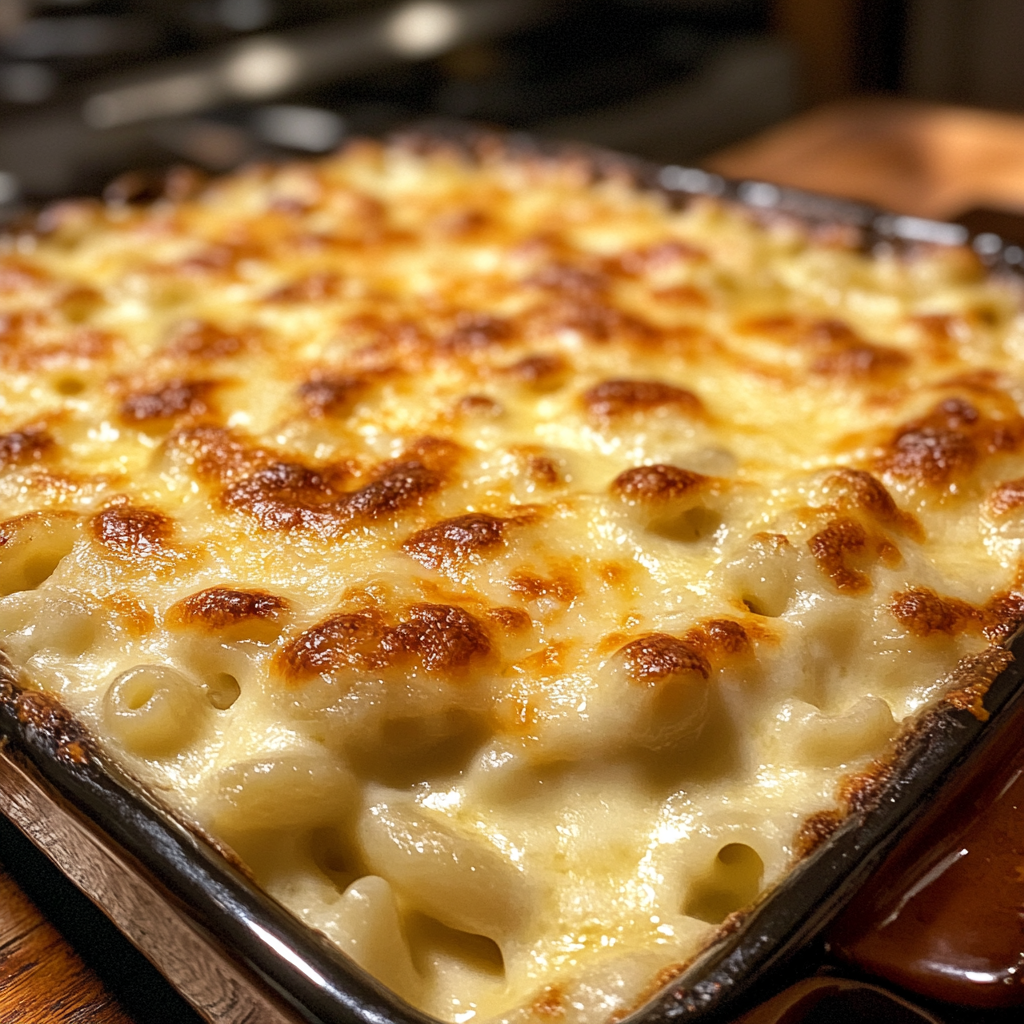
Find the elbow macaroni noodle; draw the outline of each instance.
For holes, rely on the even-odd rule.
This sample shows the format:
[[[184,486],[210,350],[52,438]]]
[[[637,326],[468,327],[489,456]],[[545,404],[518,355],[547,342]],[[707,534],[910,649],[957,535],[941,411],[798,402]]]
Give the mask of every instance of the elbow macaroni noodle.
[[[239,855],[265,889],[398,994],[443,1020],[582,1024],[624,1013],[707,942],[723,920],[780,879],[813,839],[804,822],[830,810],[909,718],[939,698],[956,662],[1006,638],[1024,613],[1024,319],[1019,286],[990,277],[966,250],[861,253],[850,238],[696,199],[679,208],[615,175],[597,180],[582,163],[484,150],[476,156],[359,144],[324,162],[254,168],[145,207],[65,203],[43,213],[38,231],[0,240],[0,642],[35,685],[56,693],[130,772]]]

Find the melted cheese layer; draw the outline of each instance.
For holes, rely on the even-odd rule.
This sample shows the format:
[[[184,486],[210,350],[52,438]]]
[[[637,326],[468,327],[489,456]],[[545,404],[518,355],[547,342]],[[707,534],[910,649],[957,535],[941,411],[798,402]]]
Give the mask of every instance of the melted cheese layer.
[[[492,153],[478,158],[360,144],[325,162],[253,169],[146,207],[67,204],[46,211],[38,231],[5,240],[0,265],[0,641],[35,684],[58,694],[123,764],[181,814],[233,846],[268,891],[405,998],[444,1020],[594,1021],[629,1009],[810,847],[849,780],[883,753],[900,723],[938,698],[956,661],[1008,636],[1024,609],[1019,565],[1024,528],[1024,323],[1018,286],[988,278],[968,251],[862,254],[846,240],[700,199],[678,209],[616,177],[596,181],[580,163]]]

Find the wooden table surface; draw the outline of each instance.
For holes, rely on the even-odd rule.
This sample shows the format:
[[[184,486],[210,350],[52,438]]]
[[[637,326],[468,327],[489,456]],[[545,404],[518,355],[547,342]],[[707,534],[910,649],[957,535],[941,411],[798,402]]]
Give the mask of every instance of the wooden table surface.
[[[1024,117],[900,101],[866,100],[821,107],[707,159],[707,167],[731,176],[758,178],[863,200],[908,214],[949,219],[972,207],[985,206],[1024,212]],[[153,969],[76,889],[6,821],[0,818],[0,1024],[199,1024],[199,1020]]]
[[[991,207],[1024,213],[1024,116],[927,104],[904,100],[866,99],[822,106],[709,157],[706,166],[730,177],[750,177],[866,201],[898,212],[936,219],[953,219],[974,207]]]

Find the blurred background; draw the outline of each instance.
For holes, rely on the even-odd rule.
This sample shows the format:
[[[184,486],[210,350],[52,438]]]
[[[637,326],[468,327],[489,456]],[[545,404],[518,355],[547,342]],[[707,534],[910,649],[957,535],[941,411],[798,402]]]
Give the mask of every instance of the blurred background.
[[[886,95],[1024,111],[1024,2],[1020,0],[411,0],[389,3],[350,0],[0,0],[0,210],[53,196],[94,191],[125,168],[158,168],[184,161],[217,172],[258,157],[328,151],[353,134],[378,134],[428,118],[453,118],[606,145],[664,161],[694,163],[818,104],[863,95]]]

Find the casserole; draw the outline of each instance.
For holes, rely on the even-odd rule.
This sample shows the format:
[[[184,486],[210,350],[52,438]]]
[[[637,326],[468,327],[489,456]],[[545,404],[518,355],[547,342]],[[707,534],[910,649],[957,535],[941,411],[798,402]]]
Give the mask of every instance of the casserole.
[[[716,844],[709,875],[683,865],[684,889],[670,879],[666,909],[678,899],[684,905],[667,919],[650,916],[669,951],[682,950],[680,963],[663,962],[654,973],[658,983],[676,977],[652,1013],[716,1015],[729,1012],[764,970],[822,923],[822,898],[831,889],[838,900],[913,819],[912,810],[964,753],[985,717],[1011,696],[1015,680],[1003,671],[1009,662],[1006,645],[1020,613],[1015,585],[993,594],[986,576],[968,596],[941,596],[935,580],[949,588],[948,543],[940,533],[922,562],[918,554],[924,531],[919,514],[935,536],[935,523],[949,523],[951,507],[982,470],[986,488],[996,485],[996,519],[1012,509],[1013,481],[1005,481],[1016,448],[1019,414],[1001,388],[985,375],[987,363],[922,385],[941,397],[929,412],[917,398],[917,388],[897,402],[892,438],[840,455],[839,468],[813,462],[809,477],[803,462],[798,482],[788,491],[775,480],[769,503],[784,508],[780,518],[744,511],[741,504],[757,485],[750,455],[740,456],[741,470],[734,475],[729,451],[698,441],[724,428],[713,380],[703,378],[697,393],[679,386],[680,369],[696,372],[706,339],[686,321],[659,329],[628,313],[628,308],[607,304],[599,265],[617,268],[627,285],[668,265],[680,280],[655,281],[659,302],[701,307],[709,291],[745,288],[742,254],[762,244],[806,254],[806,261],[834,259],[856,272],[903,274],[916,331],[939,329],[936,362],[978,349],[990,335],[981,312],[973,345],[950,348],[949,319],[928,311],[929,289],[914,278],[917,265],[936,273],[953,293],[962,283],[974,305],[986,301],[984,315],[1013,327],[1012,291],[980,284],[958,256],[859,263],[847,239],[818,244],[809,228],[793,231],[791,221],[760,228],[727,207],[703,207],[694,214],[699,229],[702,215],[715,227],[701,236],[709,246],[721,235],[728,241],[717,259],[739,254],[740,277],[714,278],[702,294],[687,269],[708,259],[687,235],[667,240],[657,233],[604,253],[600,223],[591,216],[575,214],[581,227],[572,229],[592,250],[569,260],[558,248],[565,242],[534,231],[518,248],[506,248],[507,266],[518,273],[513,298],[527,288],[540,295],[521,322],[472,309],[472,303],[452,314],[442,306],[436,315],[440,333],[426,339],[406,325],[368,330],[366,321],[345,320],[346,336],[364,344],[355,350],[346,342],[344,359],[356,360],[364,375],[356,380],[316,361],[297,390],[310,421],[347,410],[351,392],[386,387],[395,366],[375,362],[381,354],[407,360],[398,371],[419,367],[424,388],[463,372],[473,384],[514,368],[529,393],[529,408],[549,408],[540,437],[581,437],[590,461],[613,479],[607,493],[565,494],[566,481],[585,477],[586,467],[555,450],[501,448],[498,462],[462,452],[491,450],[475,441],[493,436],[492,424],[504,414],[491,394],[450,392],[455,409],[431,411],[432,423],[453,424],[450,437],[377,438],[387,418],[415,416],[408,402],[388,405],[386,398],[369,424],[353,412],[358,435],[376,453],[377,462],[338,461],[326,432],[288,434],[284,426],[272,444],[305,451],[305,463],[242,440],[239,431],[255,414],[241,406],[226,416],[228,432],[216,421],[221,392],[238,386],[233,377],[168,377],[189,360],[206,366],[255,352],[254,360],[265,355],[258,327],[190,321],[159,338],[153,359],[137,376],[110,378],[117,402],[115,418],[97,425],[82,450],[100,461],[108,477],[97,476],[90,485],[100,492],[112,474],[122,494],[85,505],[87,519],[76,519],[58,508],[5,521],[7,589],[30,595],[6,602],[7,643],[29,676],[49,672],[80,716],[109,735],[100,755],[51,697],[24,690],[9,669],[6,695],[7,722],[22,751],[34,752],[32,774],[53,760],[72,763],[89,784],[76,795],[79,807],[124,801],[125,778],[111,788],[110,748],[117,750],[151,793],[163,791],[175,817],[191,820],[193,833],[207,828],[230,839],[248,865],[272,879],[277,862],[263,856],[273,843],[290,840],[288,829],[323,827],[321,806],[343,806],[349,770],[333,759],[340,749],[347,764],[370,775],[357,828],[362,864],[376,865],[416,914],[427,915],[449,930],[477,933],[492,941],[475,947],[485,961],[494,945],[508,965],[522,972],[524,943],[538,958],[550,940],[531,936],[524,918],[542,916],[535,849],[514,842],[514,816],[502,818],[499,813],[486,835],[494,848],[507,840],[510,826],[513,840],[504,861],[444,822],[446,808],[459,805],[458,791],[425,788],[411,811],[402,791],[403,758],[382,761],[381,743],[409,742],[409,722],[427,716],[425,739],[413,730],[413,750],[480,748],[479,729],[497,736],[497,745],[485,746],[484,770],[512,763],[516,771],[499,775],[498,789],[483,790],[487,801],[500,805],[507,786],[556,785],[562,764],[581,760],[591,780],[569,776],[569,786],[588,784],[579,791],[578,804],[592,800],[595,790],[610,801],[616,778],[607,771],[621,763],[640,767],[623,790],[642,802],[637,781],[649,775],[653,785],[686,762],[687,746],[729,737],[729,714],[743,716],[747,704],[771,727],[767,736],[739,730],[735,741],[739,765],[750,743],[791,745],[798,755],[789,768],[762,771],[756,794],[795,785],[803,777],[826,789],[846,771],[841,807],[831,808],[818,788],[762,824],[744,824],[744,816],[712,825],[698,810],[699,834]],[[127,831],[119,826],[113,836],[121,845],[197,910],[208,887],[216,888],[214,903],[234,905],[232,943],[255,932],[263,943],[244,950],[250,964],[278,992],[292,992],[293,1005],[316,1013],[327,992],[335,1000],[348,998],[348,1013],[401,1013],[376,984],[352,980],[361,977],[336,950],[300,927],[215,857],[202,862],[201,885],[187,875],[204,846],[180,827],[159,833],[163,845],[192,846],[185,869],[131,845]],[[276,193],[316,184],[316,171],[250,172],[239,193],[216,186],[192,206],[98,214],[66,209],[55,221],[55,249],[41,242],[41,256],[57,263],[106,230],[116,246],[122,221],[160,245],[160,230],[173,236],[178,217],[202,229],[203,219],[247,205],[246,183],[272,182],[270,218],[259,219],[250,235],[225,238],[220,250],[185,253],[175,272],[222,273],[225,295],[251,294],[251,277],[262,290],[266,257],[254,240],[256,229],[272,233],[281,220],[306,217],[318,224],[317,201]],[[488,144],[478,151],[487,169],[479,174],[445,152],[421,157],[414,149],[345,157],[324,174],[382,172],[374,181],[403,182],[427,170],[455,178],[459,189],[524,179],[531,189],[501,193],[521,207],[544,197],[546,188],[570,211],[574,208],[606,210],[616,231],[631,233],[647,220],[660,224],[655,207],[626,180],[625,164],[608,162],[595,184],[590,164],[501,156],[488,168]],[[784,317],[767,316],[755,303],[730,325],[730,337],[753,337],[738,352],[775,354],[756,363],[754,376],[787,381],[786,360],[809,358],[809,373],[877,397],[864,381],[886,384],[913,360],[908,350],[866,342],[842,322],[808,317],[798,306]],[[872,674],[886,678],[886,663],[897,665],[887,702],[875,695],[865,706],[850,697],[851,662],[842,663],[842,647],[825,616],[814,634],[833,654],[838,696],[793,703],[794,691],[772,690],[785,676],[776,666],[761,688],[770,695],[753,699],[750,680],[760,678],[722,665],[734,657],[748,666],[753,646],[762,665],[772,665],[772,647],[800,653],[806,632],[794,632],[787,617],[798,612],[801,628],[814,618],[813,608],[873,608],[872,643],[885,642],[883,660],[872,660]],[[219,515],[217,531],[284,547],[284,563],[265,555],[267,589],[243,585],[246,571],[230,582],[190,573],[212,551],[216,562],[217,534],[188,540],[186,515],[177,534],[155,483],[139,485],[117,479],[108,452],[121,436],[140,439],[121,461],[144,475],[144,463],[138,461],[138,446],[159,453],[150,469],[171,493],[196,470],[182,500],[213,486],[212,505],[197,506],[205,516],[207,506]],[[277,721],[262,716],[268,707],[320,751],[324,759],[271,759],[272,745],[253,761],[240,760],[229,734],[210,730],[215,714],[200,702],[187,675],[204,679],[205,698],[217,712],[227,712],[241,696],[240,709],[256,708],[254,722],[272,738]],[[318,538],[323,576],[330,578],[326,554],[383,537],[385,565],[394,564],[406,574],[365,575],[365,564],[347,565],[348,579],[361,581],[306,612],[290,578],[281,574],[295,566],[309,574],[306,538]],[[715,566],[707,584],[697,585],[698,577],[675,577],[690,581],[690,605],[675,613],[640,601],[637,612],[626,603],[617,633],[603,610],[644,588],[628,580],[634,566],[688,564]],[[627,982],[582,982],[598,1001],[591,1008],[581,1003],[583,988],[566,993],[552,980],[522,1012],[534,1016],[624,1014],[643,1001],[642,977]],[[38,643],[45,625],[31,616],[34,589],[71,635],[70,645],[100,650],[102,700],[92,683],[68,660],[63,635],[55,649]],[[50,437],[65,428],[59,416],[42,425],[25,424],[4,436],[19,482],[59,446]],[[355,291],[322,273],[284,282],[262,302],[327,305],[341,287],[343,301],[363,301],[358,273],[350,275]],[[473,237],[494,211],[430,208],[427,225],[437,246],[459,252],[447,239]],[[387,206],[389,198],[353,200],[350,195],[342,226],[368,224],[402,254],[407,243]],[[868,217],[860,208],[850,208],[850,217],[891,238],[902,232],[929,242],[941,241],[956,230],[919,221]],[[638,368],[653,359],[668,359],[673,382],[634,375],[609,377],[601,352],[625,347]],[[620,546],[642,537],[645,551],[634,563],[588,561],[590,554],[574,547],[573,529],[587,530],[587,544]],[[130,646],[130,663],[108,653],[122,649],[106,640],[104,650],[83,595],[111,611]],[[504,532],[535,538],[528,562],[502,563],[501,576],[473,582],[478,567],[487,563],[481,552],[522,558]],[[479,488],[481,480],[492,489],[472,498],[460,516],[457,504],[426,512],[448,480]],[[515,474],[507,485],[496,466],[508,455],[529,467],[522,479],[528,495],[563,488],[558,503],[526,502],[515,488],[522,485]],[[736,187],[749,205],[778,214],[794,197],[760,184]],[[570,629],[600,621],[605,634],[596,645],[584,645],[566,674],[560,659],[572,648]],[[461,881],[438,890],[435,875],[417,858],[422,844],[439,853]],[[661,184],[701,184],[705,190],[725,191],[726,184],[702,173],[664,168]],[[588,886],[587,857],[610,870],[599,845],[566,848],[574,869]],[[504,682],[496,697],[480,696],[477,676],[497,660],[499,681],[521,677],[527,689]],[[433,176],[392,207],[407,233],[416,202],[435,185]],[[241,660],[228,660],[240,650],[269,664],[269,684],[254,687]],[[402,693],[414,710],[380,718],[377,688]],[[161,816],[152,797],[130,802],[152,840]],[[756,892],[764,869],[774,883],[772,893],[738,926],[743,914],[734,915]],[[909,726],[878,764],[866,761],[893,731],[893,706]],[[685,828],[657,842],[658,856],[672,857],[689,842]],[[557,397],[567,352],[583,372],[564,398]],[[476,262],[467,288],[479,284],[479,266],[506,271],[486,250],[467,250]],[[67,592],[84,566],[90,580],[115,580],[115,587]],[[164,784],[200,766],[202,785],[187,792]],[[991,549],[1010,561],[1014,538],[993,527]],[[905,506],[899,508],[881,483],[860,465],[875,467],[899,488]],[[351,238],[295,237],[314,252],[317,246],[352,246]],[[609,945],[625,941],[615,914],[623,912],[619,903],[608,910]],[[338,944],[351,941],[356,956],[368,946],[367,933],[356,939],[342,929]],[[802,864],[779,882],[783,856],[788,851]],[[537,339],[559,344],[564,362],[535,348]],[[510,660],[507,652],[529,628],[540,631]],[[373,282],[377,290],[407,288],[406,279]],[[688,967],[685,961],[710,937],[712,949]],[[383,513],[398,514],[397,533],[387,517],[383,534],[375,525]],[[674,943],[680,932],[702,936],[697,945]],[[198,732],[217,741],[189,753]],[[416,300],[428,311],[434,294],[427,285]],[[303,912],[309,922],[330,931],[330,920]],[[39,554],[39,527],[44,529],[43,570],[32,559]],[[743,446],[742,432],[728,426],[731,447]],[[332,861],[322,870],[345,876],[346,864]],[[57,381],[57,391],[73,398],[77,385]],[[755,300],[772,291],[752,276]],[[737,800],[737,792],[724,789],[718,797],[723,806]],[[939,682],[926,674],[935,666],[952,673]],[[288,904],[298,890],[286,886],[275,893]],[[196,915],[215,936],[225,925]],[[702,789],[686,782],[675,803]],[[691,446],[677,455],[665,455],[682,438]],[[719,597],[717,578],[728,576],[729,594]],[[243,741],[260,745],[257,732],[242,730]],[[11,269],[32,279],[34,263]],[[718,706],[717,734],[705,717]],[[829,674],[812,671],[811,682],[829,683]],[[409,264],[407,280],[418,282],[418,263]],[[753,533],[747,524],[760,523],[777,531]],[[346,899],[377,899],[367,888]],[[530,690],[536,679],[555,679],[545,688]],[[284,823],[284,839],[264,836]],[[866,647],[857,648],[861,670],[867,665]],[[737,537],[752,555],[728,547]],[[300,996],[281,979],[299,979]],[[880,603],[853,605],[854,594]],[[454,706],[447,687],[462,687]],[[573,919],[571,906],[561,909],[563,923]],[[378,957],[378,974],[387,973],[389,962]],[[501,593],[508,604],[478,595]],[[738,767],[737,786],[751,785]],[[452,1019],[469,1019],[452,1004]],[[304,801],[281,794],[296,791],[305,794]],[[459,773],[478,771],[463,760]],[[917,708],[931,707],[922,717],[909,714]],[[459,459],[474,467],[466,478]],[[556,216],[556,204],[543,215],[550,221]],[[391,987],[402,989],[402,978],[391,978]],[[555,529],[558,518],[575,526]],[[776,559],[765,570],[758,558]],[[326,1014],[344,1012],[324,1003]],[[521,358],[505,366],[508,352]],[[660,886],[668,868],[656,870]],[[56,542],[57,558],[45,546]]]

